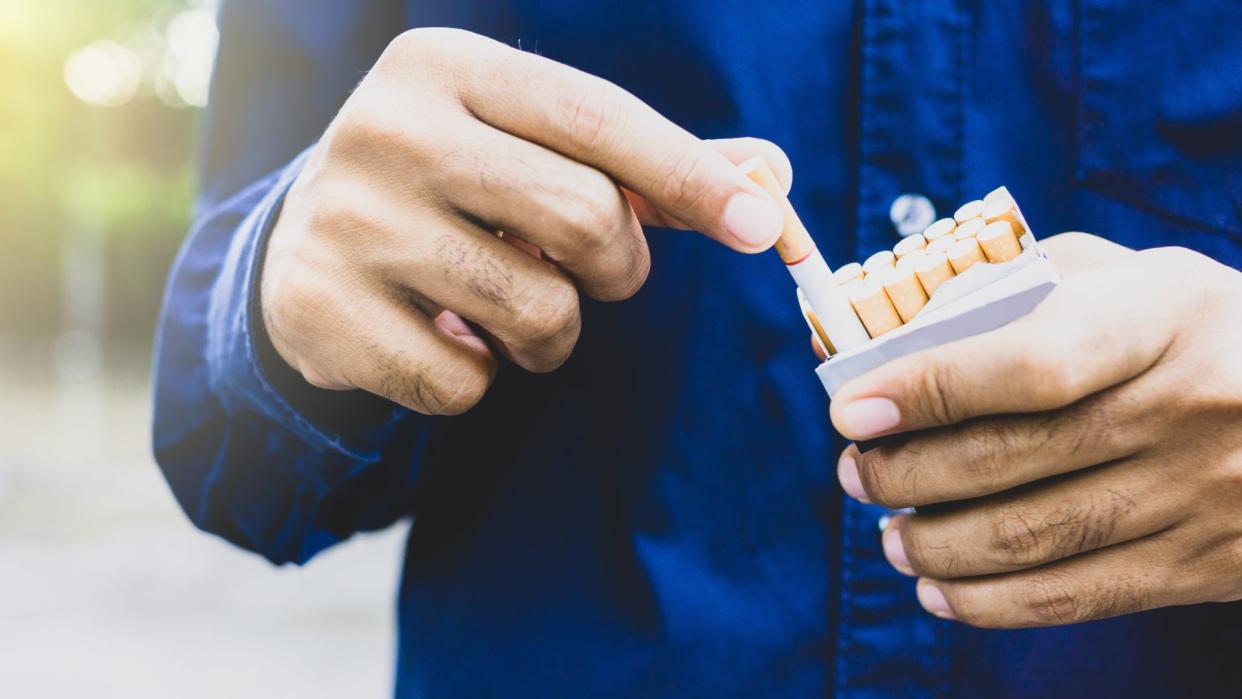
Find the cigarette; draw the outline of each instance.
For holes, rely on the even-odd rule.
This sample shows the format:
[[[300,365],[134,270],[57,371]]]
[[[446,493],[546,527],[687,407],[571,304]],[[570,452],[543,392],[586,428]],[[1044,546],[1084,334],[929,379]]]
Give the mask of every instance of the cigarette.
[[[923,233],[924,238],[930,243],[943,237],[950,236],[956,227],[957,223],[952,217],[947,217],[938,220],[931,224]]]
[[[862,266],[864,271],[870,274],[881,268],[891,267],[895,266],[896,256],[891,250],[882,250],[872,255],[864,261]]]
[[[833,275],[836,282],[842,286],[856,279],[862,279],[864,276],[862,265],[856,262],[852,262],[842,266],[836,270]]]
[[[1014,212],[1016,208],[1016,203],[1005,187],[1000,187],[987,195],[984,200],[984,207],[980,215],[988,223],[1003,220],[1010,222],[1015,230],[1020,230],[1021,226]]]
[[[976,238],[970,237],[956,241],[948,252],[947,257],[955,272],[961,274],[975,264],[986,261]]]
[[[928,297],[912,269],[895,268],[890,270],[884,270],[879,273],[877,281],[882,285],[898,315],[904,323],[909,323],[928,301]]]
[[[854,308],[871,338],[876,338],[902,325],[901,319],[886,293],[883,286],[873,280],[853,283],[850,288],[850,299]]]
[[[771,169],[761,157],[754,157],[738,167],[774,200],[783,211],[784,225],[775,247],[798,287],[804,294],[809,306],[815,313],[831,344],[841,351],[847,351],[867,343],[868,333],[854,312],[848,296],[837,284],[826,262],[815,245],[809,233],[800,220]]]
[[[979,244],[989,261],[993,263],[1000,263],[1008,261],[1018,256],[1022,250],[1012,224],[1007,220],[999,219],[991,223],[987,224],[977,237]]]
[[[895,245],[893,249],[894,254],[897,260],[900,260],[911,253],[924,249],[927,245],[927,239],[921,234],[914,234],[904,238]]]
[[[946,252],[956,241],[955,235],[947,234],[930,242],[926,250],[927,253]]]
[[[926,294],[931,297],[942,283],[953,277],[955,273],[945,253],[941,252],[932,252],[924,255],[913,268]]]
[[[927,254],[927,249],[922,249],[920,250],[916,250],[897,260],[895,267],[897,269],[902,269],[913,268],[917,261]]]
[[[797,296],[800,308],[807,323],[824,353],[826,357],[836,354],[836,351],[815,314],[806,300],[805,295],[800,288],[797,291]]]
[[[954,214],[954,219],[959,225],[973,218],[979,217],[983,209],[984,203],[982,200],[974,200],[962,205]]]
[[[956,240],[961,240],[975,236],[985,227],[986,223],[980,218],[972,218],[957,227],[955,231],[955,236]]]
[[[1005,186],[1002,185],[988,193],[983,199],[986,206],[1000,200],[1005,200],[1009,201],[1012,207],[1014,201],[1012,197]]]

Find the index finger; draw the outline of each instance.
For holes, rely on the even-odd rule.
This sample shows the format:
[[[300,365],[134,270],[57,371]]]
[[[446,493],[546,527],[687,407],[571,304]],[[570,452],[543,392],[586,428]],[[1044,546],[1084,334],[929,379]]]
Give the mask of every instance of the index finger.
[[[1135,292],[1149,284],[1150,269],[1138,266],[1108,268],[1067,278],[1029,315],[999,329],[894,360],[845,384],[829,406],[833,423],[844,436],[855,440],[957,423],[981,415],[1040,412],[1067,406],[1091,394],[1140,375],[1157,361],[1171,342],[1169,307],[1137,300]]]
[[[622,186],[637,193],[668,216],[738,251],[759,252],[775,243],[783,224],[781,212],[760,188],[749,180],[725,155],[667,119],[628,92],[610,82],[540,56],[484,39],[472,67],[460,79],[460,100],[476,117],[506,132],[540,144],[607,173]]]

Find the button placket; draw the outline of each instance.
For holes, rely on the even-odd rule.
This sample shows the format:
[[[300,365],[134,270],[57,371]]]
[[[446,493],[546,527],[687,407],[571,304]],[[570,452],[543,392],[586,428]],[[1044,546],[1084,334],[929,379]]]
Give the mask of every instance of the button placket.
[[[894,236],[918,233],[935,220],[936,202],[945,208],[961,198],[963,167],[962,146],[965,102],[962,98],[964,60],[970,35],[966,6],[956,2],[904,3],[894,0],[863,0],[861,54],[858,228],[856,239],[858,260],[893,244]],[[842,551],[840,622],[838,641],[837,696],[924,696],[942,694],[949,689],[949,624],[924,612],[918,603],[913,580],[892,569],[883,554],[880,532],[895,513],[846,499]],[[922,54],[929,45],[936,49],[926,61]]]

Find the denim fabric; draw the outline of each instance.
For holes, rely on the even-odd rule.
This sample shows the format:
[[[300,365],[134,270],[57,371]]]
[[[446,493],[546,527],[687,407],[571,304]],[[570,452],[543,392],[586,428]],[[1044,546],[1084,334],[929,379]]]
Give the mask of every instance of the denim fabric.
[[[398,696],[1242,696],[1242,608],[1238,604],[1169,609],[1072,627],[1008,632],[976,630],[934,619],[918,610],[911,583],[884,563],[876,526],[883,509],[843,501],[834,477],[840,438],[833,433],[789,280],[775,256],[740,256],[691,233],[650,230],[653,271],[645,289],[624,304],[585,303],[583,336],[571,361],[552,375],[532,375],[506,365],[482,404],[459,418],[427,419],[372,397],[313,390],[276,358],[254,311],[264,238],[306,150],[386,43],[408,26],[464,27],[609,78],[704,138],[755,134],[783,145],[795,166],[792,200],[834,266],[895,243],[888,205],[901,193],[923,194],[943,214],[1000,184],[1008,185],[1039,235],[1079,228],[1134,246],[1186,245],[1238,267],[1242,250],[1242,4],[1217,0],[1141,4],[1104,0],[997,2],[862,0],[856,2],[720,1],[437,3],[225,0],[221,12],[221,53],[205,135],[200,212],[171,277],[158,339],[155,452],[177,498],[197,525],[278,562],[300,563],[356,532],[413,517],[399,604]]]

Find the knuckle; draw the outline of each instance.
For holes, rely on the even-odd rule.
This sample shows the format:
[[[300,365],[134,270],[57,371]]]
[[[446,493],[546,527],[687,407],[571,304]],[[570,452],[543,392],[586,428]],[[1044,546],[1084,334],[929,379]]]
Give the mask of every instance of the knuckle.
[[[983,586],[967,585],[959,586],[952,598],[952,610],[957,619],[963,623],[978,628],[1004,628],[1007,621],[1006,617],[1012,615],[1012,607],[998,607],[996,590]]]
[[[453,232],[447,232],[440,235],[434,242],[435,257],[445,278],[455,285],[488,304],[507,311],[516,309],[514,298],[517,281],[514,270],[503,260],[488,252],[479,242]]]
[[[1171,580],[1169,575],[1154,575],[1149,573],[1144,575],[1134,576],[1122,575],[1097,586],[1089,594],[1083,595],[1083,604],[1080,604],[1081,612],[1076,621],[1082,621],[1131,614],[1150,609],[1153,605],[1153,589],[1170,589]],[[1159,578],[1165,578],[1163,586],[1155,587],[1152,583]]]
[[[856,461],[859,478],[868,497],[877,504],[892,508],[905,506],[905,489],[898,484],[903,478],[896,471],[900,468],[886,448],[878,448],[861,455]]]
[[[1075,399],[1083,382],[1082,362],[1070,361],[1069,358],[1077,356],[1080,344],[1076,333],[1068,329],[1056,337],[1046,336],[1038,349],[1029,347],[1014,359],[1015,375],[1025,377],[1023,384],[1029,392],[1029,402],[1032,409],[1050,409],[1064,406]]]
[[[480,402],[489,388],[491,379],[490,373],[472,365],[467,365],[452,372],[444,378],[440,393],[443,397],[438,408],[438,414],[449,415],[459,415],[466,412]]]
[[[266,263],[261,288],[261,307],[265,318],[271,326],[273,320],[280,325],[284,325],[298,310],[307,307],[303,300],[312,293],[298,278],[297,274],[273,264],[270,260]]]
[[[612,97],[612,86],[604,80],[591,78],[586,80],[575,89],[570,91],[559,99],[557,112],[561,129],[571,141],[588,150],[593,150],[598,147],[608,128],[618,117],[619,112]]]
[[[915,409],[925,416],[927,420],[935,424],[952,424],[959,420],[959,411],[953,388],[955,384],[954,368],[950,362],[934,361],[927,363],[923,371],[914,372],[914,389],[911,393],[915,398]]]
[[[360,238],[383,227],[378,218],[366,209],[352,205],[346,196],[335,196],[330,192],[322,192],[308,210],[307,227],[311,235],[317,238],[336,240]]]
[[[364,95],[378,97],[386,112],[401,114],[408,119],[412,112],[407,98],[414,87],[418,98],[417,112],[424,113],[437,96],[447,97],[451,101],[460,98],[460,89],[471,76],[471,71],[478,71],[488,53],[480,44],[482,37],[464,30],[448,28],[428,27],[409,30],[393,38],[349,101],[354,102]],[[375,85],[381,85],[387,89],[369,89]]]
[[[1179,246],[1166,246],[1140,251],[1138,255],[1145,258],[1149,258],[1163,269],[1170,269],[1183,271],[1187,273],[1192,273],[1206,263],[1214,262],[1209,257],[1185,247]]]
[[[376,393],[426,415],[457,415],[467,411],[482,399],[490,385],[491,372],[481,367],[463,361],[459,365],[433,366],[422,360],[409,357],[405,350],[400,350],[379,361],[380,366],[375,367],[380,380]]]
[[[645,239],[640,236],[624,234],[629,241],[625,246],[623,254],[617,256],[613,276],[613,283],[608,291],[598,295],[601,300],[616,301],[627,299],[634,295],[645,283],[650,271],[650,254],[647,248]]]
[[[407,30],[395,37],[389,44],[389,50],[410,57],[424,57],[430,54],[440,54],[452,52],[474,40],[475,35],[465,30],[441,27],[422,27]]]
[[[1040,389],[1037,396],[1038,407],[1052,408],[1061,406],[1073,400],[1077,395],[1082,382],[1081,372],[1077,368],[1078,364],[1074,362],[1051,362],[1044,364],[1040,372],[1032,375],[1040,377],[1036,384]]]
[[[429,45],[436,38],[436,30],[427,28],[414,28],[402,32],[392,39],[389,45],[389,50],[405,54],[416,54],[428,49]]]
[[[1223,461],[1223,481],[1221,492],[1232,502],[1242,502],[1242,451],[1233,451]]]
[[[526,342],[553,352],[553,361],[557,367],[565,359],[576,340],[580,326],[579,301],[576,288],[565,278],[558,276],[554,280],[546,282],[516,305],[515,314],[517,326]]]
[[[621,220],[620,194],[614,185],[602,175],[578,183],[576,196],[558,206],[563,224],[574,237],[577,249],[581,255],[593,255],[604,251],[611,245]]]
[[[1014,453],[1010,447],[1014,440],[1012,430],[1003,427],[994,430],[976,429],[965,429],[961,435],[962,447],[957,453],[960,457],[963,480],[976,490],[985,489],[990,492],[999,489],[1008,483],[1008,470],[1007,466],[1012,463],[1008,458]]]
[[[988,518],[988,543],[990,549],[1002,564],[1024,566],[1040,559],[1044,546],[1043,537],[1035,515],[1023,507],[1011,504],[999,507]]]
[[[1225,577],[1233,574],[1232,571],[1242,570],[1242,536],[1235,535],[1235,537],[1226,547],[1224,555],[1224,564],[1221,569],[1227,571],[1231,571]],[[1172,581],[1165,581],[1165,588],[1171,588]]]
[[[960,623],[979,628],[991,628],[999,625],[978,598],[980,593],[968,585],[960,588],[953,598],[952,607],[954,615]]]
[[[307,366],[300,366],[298,369],[304,380],[314,387],[326,390],[333,390],[343,387],[342,383],[331,378],[317,367]]]
[[[1009,505],[997,511],[991,524],[992,550],[996,551],[1000,560],[1009,565],[1030,566],[1075,555],[1114,543],[1119,523],[1131,517],[1137,506],[1134,496],[1121,490],[1110,489],[1107,497],[1089,497],[1081,501],[1067,501],[1045,512],[1038,512],[1014,505]]]
[[[619,188],[606,175],[597,174],[580,182],[575,196],[568,206],[558,206],[565,226],[574,240],[570,256],[580,263],[576,266],[590,275],[588,290],[591,295],[602,300],[620,300],[632,296],[645,283],[650,267],[650,260],[645,241]]]
[[[318,275],[300,266],[291,268],[286,266],[280,271],[264,278],[261,290],[261,306],[267,328],[273,339],[288,345],[298,345],[310,338],[318,338],[316,330],[340,317],[340,301],[332,288]]]
[[[352,101],[344,108],[326,135],[324,145],[326,160],[331,163],[366,163],[372,168],[378,163],[395,162],[395,158],[405,158],[414,150],[409,131],[397,120],[384,116],[384,110],[373,107],[360,98]]]
[[[1135,401],[1124,392],[1084,399],[1068,410],[1045,413],[1043,419],[1032,418],[1033,424],[1037,425],[1038,440],[1033,447],[1054,449],[1063,454],[1075,454],[1085,449],[1092,449],[1099,454],[1121,454],[1133,449],[1145,450],[1159,441],[1163,422],[1157,427],[1145,424],[1146,420],[1120,419],[1124,414],[1145,415],[1147,406],[1135,403],[1133,413],[1125,403]]]
[[[425,378],[428,367],[408,356],[404,349],[389,353],[383,352],[379,346],[371,345],[363,355],[371,358],[372,368],[377,379],[371,391],[381,396],[424,414],[435,415],[439,401],[435,400],[434,389]],[[354,368],[360,375],[367,373],[363,367]]]
[[[941,578],[950,578],[957,577],[961,568],[957,555],[952,546],[934,540],[928,531],[928,527],[921,525],[915,517],[906,522],[902,529],[903,547],[912,567],[918,574]]]
[[[1047,571],[1029,576],[1022,585],[1020,604],[1034,622],[1039,625],[1058,625],[1074,623],[1084,619],[1082,603],[1072,577],[1062,572]]]
[[[657,189],[668,207],[676,211],[689,209],[702,199],[711,187],[710,180],[707,174],[707,163],[702,149],[686,147],[673,152],[661,167],[662,176]]]

